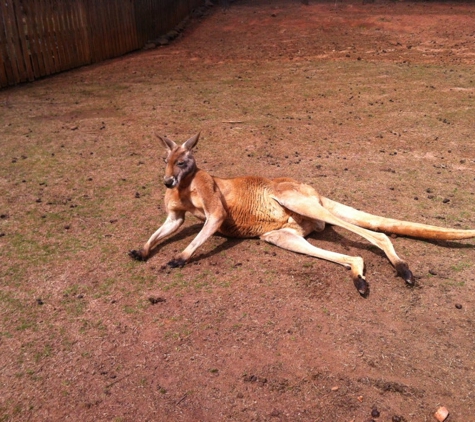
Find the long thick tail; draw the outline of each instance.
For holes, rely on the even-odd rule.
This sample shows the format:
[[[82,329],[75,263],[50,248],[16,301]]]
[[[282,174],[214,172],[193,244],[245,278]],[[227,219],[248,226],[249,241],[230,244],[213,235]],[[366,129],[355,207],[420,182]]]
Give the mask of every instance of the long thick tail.
[[[475,230],[466,230],[447,228],[405,221],[382,217],[363,212],[321,196],[322,205],[327,209],[340,218],[355,225],[372,230],[424,239],[453,240],[467,239],[475,237]]]

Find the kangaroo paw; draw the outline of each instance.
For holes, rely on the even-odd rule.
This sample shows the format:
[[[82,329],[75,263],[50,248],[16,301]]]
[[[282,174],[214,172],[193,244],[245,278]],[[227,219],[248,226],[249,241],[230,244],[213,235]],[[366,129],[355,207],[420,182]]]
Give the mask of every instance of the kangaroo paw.
[[[185,260],[181,258],[175,258],[168,262],[167,265],[172,268],[181,268],[186,264],[186,260]]]
[[[143,254],[142,250],[130,250],[128,253],[129,256],[133,259],[139,261],[146,261],[147,259],[147,257]]]
[[[359,293],[364,297],[368,295],[369,291],[369,286],[366,280],[359,275],[358,276],[358,277],[353,280],[355,286]]]
[[[395,267],[398,275],[404,279],[407,285],[412,286],[414,286],[415,282],[415,279],[407,264],[404,262],[400,262],[402,263],[398,263]]]

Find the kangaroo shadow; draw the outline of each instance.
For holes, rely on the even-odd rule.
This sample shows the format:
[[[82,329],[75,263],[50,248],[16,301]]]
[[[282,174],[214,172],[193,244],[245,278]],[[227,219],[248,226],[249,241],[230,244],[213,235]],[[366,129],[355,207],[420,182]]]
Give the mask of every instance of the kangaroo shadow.
[[[335,244],[343,245],[345,247],[351,247],[357,249],[364,250],[368,250],[381,257],[386,257],[385,252],[373,245],[368,241],[357,241],[349,238],[343,235],[336,231],[332,225],[327,225],[322,232],[314,232],[310,234],[307,238],[315,241],[314,244],[318,247],[322,247],[317,243],[320,241],[329,242]],[[328,248],[324,247],[321,249],[329,250]],[[343,252],[337,252],[340,253],[347,254],[349,253]]]
[[[370,242],[353,240],[337,232],[332,225],[328,225],[322,232],[314,232],[307,236],[307,239],[313,240],[316,247],[320,241],[338,244],[357,249],[370,251],[379,257],[386,258],[385,252],[374,246],[372,246]],[[197,223],[187,227],[166,239],[150,253],[150,259],[158,254],[163,247],[186,238],[193,238],[198,234],[202,227],[202,223]],[[213,235],[227,240],[209,252],[203,253],[191,258],[190,262],[197,262],[223,252],[234,247],[247,239],[227,237],[217,233]],[[405,236],[399,236],[413,240],[426,242],[443,248],[464,249],[475,249],[475,245],[468,243],[460,243],[460,241],[438,240],[432,240],[413,238]]]
[[[194,239],[199,232],[203,228],[203,223],[197,223],[183,229],[177,233],[172,235],[166,239],[150,252],[149,259],[153,258],[155,255],[159,254],[163,247],[176,242],[189,238]],[[199,254],[193,257],[189,261],[189,263],[196,262],[210,257],[225,251],[241,243],[247,239],[235,238],[230,238],[217,233],[213,235],[227,240],[223,243],[212,250],[206,253]]]
[[[329,242],[341,244],[363,250],[370,250],[377,255],[385,257],[385,252],[375,246],[373,248],[371,242],[365,241],[355,241],[337,232],[332,225],[327,225],[323,232],[312,232],[307,238],[317,241],[321,240]],[[455,249],[475,249],[475,244],[469,243],[463,243],[463,240],[456,241],[452,240],[421,239],[421,238],[399,235],[397,237],[413,240],[413,241],[429,243],[439,247]],[[389,236],[390,236],[390,233],[385,233]]]

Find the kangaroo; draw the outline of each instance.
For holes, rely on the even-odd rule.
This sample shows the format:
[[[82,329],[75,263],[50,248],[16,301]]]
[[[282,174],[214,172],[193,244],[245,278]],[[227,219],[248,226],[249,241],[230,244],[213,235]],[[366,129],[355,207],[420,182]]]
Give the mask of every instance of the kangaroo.
[[[167,152],[164,183],[167,188],[165,199],[167,214],[166,221],[149,239],[141,249],[128,251],[131,258],[141,261],[147,260],[151,252],[163,238],[172,234],[182,225],[187,211],[205,223],[202,229],[189,245],[166,265],[173,267],[183,267],[196,250],[211,236],[216,233],[231,237],[248,238],[258,237],[267,242],[288,250],[330,261],[342,265],[351,271],[351,276],[358,292],[365,297],[369,292],[369,286],[364,275],[364,263],[362,257],[345,255],[321,249],[309,243],[305,238],[309,233],[323,231],[326,223],[344,228],[361,236],[384,251],[397,273],[409,285],[414,285],[415,279],[407,263],[398,256],[389,238],[383,232],[425,239],[457,240],[475,237],[475,230],[451,229],[376,216],[339,203],[320,195],[313,187],[290,178],[278,178],[272,179],[256,176],[246,176],[234,178],[217,178],[198,168],[192,152],[199,139],[199,133],[180,145],[167,138],[157,135]]]

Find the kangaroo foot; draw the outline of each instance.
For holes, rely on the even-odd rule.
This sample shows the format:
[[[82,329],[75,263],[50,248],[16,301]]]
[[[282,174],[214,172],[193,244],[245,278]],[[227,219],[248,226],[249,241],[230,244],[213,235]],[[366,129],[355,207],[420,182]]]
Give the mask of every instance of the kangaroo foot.
[[[369,286],[366,280],[359,275],[357,277],[353,279],[354,284],[360,295],[364,297],[368,295],[369,291]]]
[[[128,253],[129,256],[133,259],[139,261],[146,261],[147,259],[142,250],[130,250]]]
[[[412,286],[414,286],[415,282],[415,279],[407,264],[408,263],[402,262],[397,264],[396,263],[395,269],[396,267],[397,275],[403,278],[407,285]]]
[[[181,258],[175,258],[168,262],[167,265],[172,268],[181,268],[186,264],[186,260],[185,260]]]

